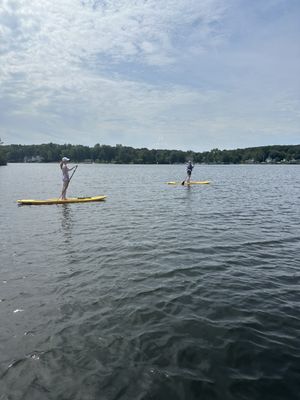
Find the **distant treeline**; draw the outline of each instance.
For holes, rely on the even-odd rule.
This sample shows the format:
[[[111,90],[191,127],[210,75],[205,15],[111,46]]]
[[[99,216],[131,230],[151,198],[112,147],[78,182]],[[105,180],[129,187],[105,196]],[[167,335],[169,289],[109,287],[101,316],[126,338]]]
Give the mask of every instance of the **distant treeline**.
[[[7,163],[7,156],[5,151],[3,147],[1,146],[3,143],[0,138],[0,166],[2,165],[6,165]]]
[[[6,154],[8,162],[58,162],[64,156],[68,157],[74,162],[90,162],[126,164],[166,164],[183,163],[190,159],[195,163],[215,163],[219,164],[258,163],[300,163],[300,145],[279,145],[230,150],[223,150],[215,149],[205,152],[200,152],[173,150],[163,150],[142,148],[136,149],[131,147],[119,145],[113,146],[96,144],[94,147],[66,144],[62,145],[50,143],[49,144],[33,145],[11,145],[1,146],[0,150]]]

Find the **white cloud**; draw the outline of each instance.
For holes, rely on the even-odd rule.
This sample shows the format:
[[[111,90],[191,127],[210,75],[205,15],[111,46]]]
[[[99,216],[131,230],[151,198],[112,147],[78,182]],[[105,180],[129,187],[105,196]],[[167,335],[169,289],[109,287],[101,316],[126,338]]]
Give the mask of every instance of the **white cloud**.
[[[15,2],[5,0],[1,15],[4,49],[14,54],[13,59],[7,59],[6,65],[20,69],[42,67],[41,62],[47,60],[47,67],[51,66],[53,71],[80,60],[93,62],[93,56],[107,55],[118,61],[132,59],[147,63],[149,54],[155,54],[158,65],[171,61],[176,44],[172,42],[172,33],[180,28],[197,21],[202,21],[198,26],[199,39],[202,35],[202,46],[209,37],[208,26],[217,19],[220,11],[213,11],[218,3],[216,0],[205,0],[199,5],[199,1],[169,0],[162,2],[156,0],[142,1],[131,0],[98,2],[66,0],[62,2],[58,0],[22,0]],[[21,65],[20,60],[26,64]]]
[[[290,135],[288,140],[294,141],[299,131],[299,96],[291,89],[297,68],[291,67],[290,78],[285,80],[284,92],[277,76],[288,69],[292,63],[282,61],[280,70],[273,67],[278,59],[275,40],[269,39],[278,26],[273,26],[270,34],[263,33],[268,40],[260,44],[258,28],[253,40],[241,38],[241,33],[233,28],[243,14],[240,9],[236,12],[232,0],[143,0],[63,0],[2,0],[0,11],[0,119],[0,136],[7,141],[33,142],[54,141],[94,144],[99,141],[113,144],[117,142],[125,144],[185,148],[206,146],[206,148],[236,145],[241,146],[250,132],[264,132],[266,140],[286,129]],[[283,34],[290,19],[286,18],[287,23],[281,22],[282,30],[277,29],[281,38],[280,47],[289,56],[292,50],[284,38],[293,39],[293,33]],[[262,11],[266,12],[282,2],[269,1]],[[259,10],[255,5],[251,18],[252,27]],[[271,57],[263,57],[269,50]],[[251,135],[259,143],[259,136]]]

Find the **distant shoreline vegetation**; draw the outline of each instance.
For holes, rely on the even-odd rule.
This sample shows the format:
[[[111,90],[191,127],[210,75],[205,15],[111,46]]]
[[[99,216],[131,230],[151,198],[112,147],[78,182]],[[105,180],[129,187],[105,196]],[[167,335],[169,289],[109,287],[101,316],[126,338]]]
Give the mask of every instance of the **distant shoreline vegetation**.
[[[132,164],[170,164],[183,163],[190,159],[195,163],[214,164],[245,164],[268,163],[293,164],[300,164],[300,145],[275,145],[232,150],[225,150],[213,149],[210,151],[200,152],[173,150],[138,148],[134,148],[127,146],[119,145],[113,146],[96,144],[94,147],[66,144],[62,145],[50,143],[49,144],[33,145],[19,145],[13,144],[0,146],[0,163],[2,154],[4,163],[9,162],[58,162],[63,156],[67,156],[74,162],[99,163]]]
[[[0,166],[7,165],[7,155],[5,150],[2,145],[3,145],[3,143],[0,137]]]

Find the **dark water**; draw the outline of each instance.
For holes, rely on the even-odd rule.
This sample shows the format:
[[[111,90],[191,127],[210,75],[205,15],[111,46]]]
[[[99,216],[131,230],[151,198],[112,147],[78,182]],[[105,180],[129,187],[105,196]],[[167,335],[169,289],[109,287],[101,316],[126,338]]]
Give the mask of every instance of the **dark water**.
[[[123,399],[202,399],[273,400],[300,399],[300,212],[300,166],[196,166],[193,178],[213,180],[211,185],[187,188],[166,186],[163,182],[183,178],[184,166],[126,166],[80,165],[71,183],[69,195],[109,195],[105,203],[31,207],[16,207],[15,200],[19,198],[41,198],[56,197],[60,190],[60,175],[57,165],[11,165],[0,168],[0,216],[1,220],[0,247],[1,252],[0,285],[0,399],[56,400]]]

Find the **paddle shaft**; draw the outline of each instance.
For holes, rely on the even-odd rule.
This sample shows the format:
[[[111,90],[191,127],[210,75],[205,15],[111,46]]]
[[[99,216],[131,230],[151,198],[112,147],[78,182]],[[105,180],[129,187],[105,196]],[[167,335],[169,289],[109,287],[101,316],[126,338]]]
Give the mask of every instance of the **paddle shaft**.
[[[61,197],[62,198],[65,194],[67,189],[74,174],[75,173],[78,166],[79,165],[76,165],[73,172],[72,173],[65,188],[61,194],[60,198]]]

